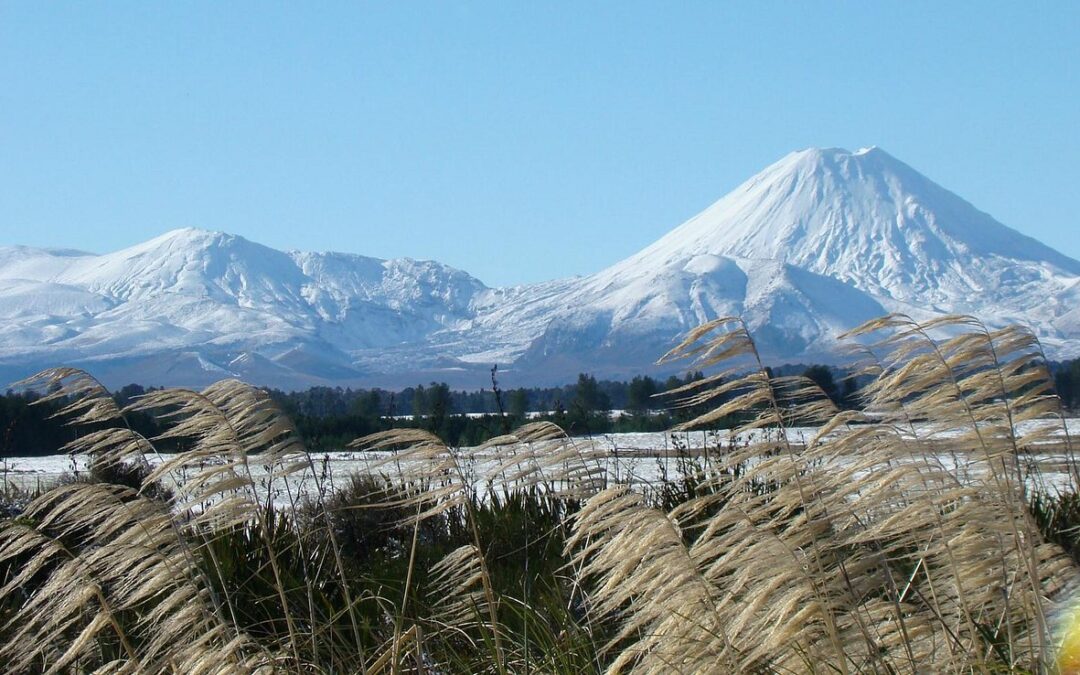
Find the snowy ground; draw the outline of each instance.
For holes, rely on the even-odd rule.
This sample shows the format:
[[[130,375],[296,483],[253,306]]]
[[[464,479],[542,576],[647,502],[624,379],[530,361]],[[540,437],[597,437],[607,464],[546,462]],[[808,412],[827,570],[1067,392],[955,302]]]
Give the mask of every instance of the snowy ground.
[[[747,435],[735,438],[726,430],[719,431],[620,433],[575,438],[572,442],[584,448],[594,448],[606,451],[612,458],[612,472],[625,467],[636,468],[659,459],[672,459],[683,453],[700,454],[703,449],[726,446],[733,442],[746,443],[751,437]],[[37,457],[12,457],[0,459],[0,481],[26,488],[48,485],[65,474],[86,473],[89,459],[86,455],[49,455]],[[327,465],[333,477],[342,477],[354,472],[364,472],[388,454],[343,450],[313,455],[312,459],[321,472]],[[798,442],[813,435],[813,428],[798,428],[791,430],[792,440]],[[463,454],[470,454],[467,449],[463,449]]]
[[[754,433],[737,436],[726,430],[714,431],[609,434],[578,438],[572,441],[580,450],[597,452],[604,458],[601,463],[609,480],[637,484],[653,483],[678,473],[680,462],[689,457],[703,459],[706,447],[712,452],[738,446],[776,434],[776,430],[760,430]],[[33,490],[50,486],[63,476],[86,472],[88,457],[81,455],[54,455],[41,457],[12,457],[0,460],[0,485]],[[341,485],[352,473],[396,473],[393,465],[377,465],[389,455],[384,452],[346,451],[315,454],[311,460],[320,479],[330,486]],[[1034,453],[1029,459],[1048,482],[1059,487],[1073,486],[1077,467],[1067,455],[1064,434],[1059,432],[1060,441],[1044,446],[1047,450]],[[494,451],[479,453],[465,447],[460,453],[472,463],[467,469],[473,476],[483,476],[495,463]],[[797,446],[815,436],[815,428],[794,428],[789,431],[789,439]],[[940,456],[940,463],[958,475],[966,471],[965,460],[950,456]],[[310,475],[304,480],[298,475],[290,481],[293,489],[303,493],[313,489],[314,481]],[[1080,419],[1069,419],[1066,424],[1071,437],[1080,439]],[[253,466],[256,480],[264,480],[267,474],[264,467]],[[1023,435],[1031,431],[1034,425],[1026,425],[1017,430]],[[283,489],[277,498],[285,497]]]

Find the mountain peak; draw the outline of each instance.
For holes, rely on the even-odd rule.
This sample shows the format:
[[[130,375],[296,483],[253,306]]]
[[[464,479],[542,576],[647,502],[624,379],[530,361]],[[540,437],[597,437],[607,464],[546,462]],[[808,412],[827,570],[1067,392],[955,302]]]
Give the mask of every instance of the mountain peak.
[[[898,170],[915,171],[877,145],[869,145],[853,151],[839,147],[812,147],[794,151],[765,169],[752,179],[762,176],[781,173],[794,170],[827,167],[839,167],[852,163],[868,168],[875,162],[894,167]]]
[[[619,266],[668,267],[704,254],[785,262],[818,274],[832,276],[879,295],[905,300],[918,297],[935,301],[961,293],[967,296],[997,288],[1007,266],[1020,262],[1030,267],[1032,276],[1054,275],[1053,270],[1080,276],[1080,263],[1002,224],[874,145],[854,152],[839,148],[811,148],[791,153],[759,173],[691,219]]]
[[[228,233],[189,226],[168,231],[136,246],[156,246],[165,244],[178,245],[204,246],[210,243],[242,238]]]

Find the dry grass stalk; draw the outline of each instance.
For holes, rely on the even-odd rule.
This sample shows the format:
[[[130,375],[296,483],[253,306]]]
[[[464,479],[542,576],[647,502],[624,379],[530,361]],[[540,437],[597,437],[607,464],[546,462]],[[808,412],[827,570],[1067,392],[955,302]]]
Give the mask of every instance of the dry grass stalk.
[[[863,352],[882,355],[863,370],[877,375],[863,390],[865,413],[837,412],[810,383],[767,375],[742,324],[725,318],[699,329],[668,356],[694,356],[701,365],[724,366],[723,374],[683,388],[686,404],[717,400],[716,408],[687,425],[706,424],[733,414],[742,414],[741,433],[770,426],[780,432],[776,440],[757,441],[720,457],[712,491],[663,514],[620,494],[599,496],[578,516],[574,542],[588,541],[576,552],[586,571],[602,581],[594,594],[596,610],[618,619],[623,627],[611,671],[661,672],[675,664],[684,672],[709,672],[722,656],[737,658],[740,670],[860,672],[864,671],[919,672],[932,663],[937,671],[960,672],[998,667],[1040,670],[1051,664],[1052,638],[1047,621],[1053,595],[1076,578],[1076,570],[1058,547],[1044,544],[1025,507],[1029,486],[1042,478],[1023,469],[1020,453],[1056,430],[1043,428],[1021,437],[1017,425],[1045,418],[1055,407],[1035,339],[1019,328],[990,331],[968,317],[950,317],[922,326],[902,316],[887,316],[852,333],[877,337]],[[789,443],[787,428],[807,422],[821,424],[820,432],[802,448]],[[667,532],[664,546],[645,522],[674,524]],[[655,555],[670,558],[665,576],[653,566]],[[944,339],[930,337],[934,330],[950,331]]]
[[[564,543],[573,590],[570,612],[584,613],[588,631],[604,638],[596,664],[610,672],[925,672],[1041,671],[1050,668],[1053,644],[1049,620],[1064,590],[1078,581],[1076,568],[1058,546],[1044,543],[1026,507],[1029,492],[1047,487],[1025,458],[1039,443],[1072,444],[1047,417],[1060,414],[1037,340],[1021,329],[990,330],[968,317],[948,317],[923,324],[893,314],[851,331],[864,385],[861,411],[840,411],[809,379],[771,376],[738,318],[721,318],[694,331],[664,359],[689,359],[711,375],[676,390],[685,406],[712,406],[685,427],[707,426],[734,418],[744,439],[712,458],[689,497],[665,510],[631,486],[614,484],[597,449],[572,441],[555,425],[534,423],[473,449],[453,449],[423,430],[400,429],[361,438],[352,445],[372,458],[367,470],[385,477],[381,505],[405,510],[413,537],[402,605],[390,612],[394,630],[367,661],[338,541],[327,518],[329,549],[315,549],[301,536],[294,543],[308,580],[335,568],[360,658],[350,666],[375,672],[425,669],[434,643],[466,642],[479,651],[493,645],[486,670],[502,673],[526,665],[530,651],[500,622],[509,601],[528,610],[528,598],[499,597],[476,514],[487,499],[529,490],[583,504]],[[200,391],[154,391],[129,406],[172,422],[162,438],[146,439],[122,425],[124,415],[101,385],[81,371],[53,368],[34,379],[76,424],[100,426],[68,446],[112,464],[136,463],[148,471],[140,488],[76,483],[47,492],[0,532],[0,560],[19,569],[0,586],[0,602],[17,606],[5,629],[13,637],[0,652],[13,671],[99,668],[100,672],[336,672],[344,666],[322,650],[321,617],[309,587],[305,604],[287,587],[271,507],[275,500],[297,504],[297,483],[310,480],[320,501],[326,491],[289,422],[263,393],[229,380]],[[262,555],[287,629],[278,639],[257,639],[243,630],[212,544],[236,527],[251,527]],[[414,622],[416,549],[422,522],[461,512],[472,539],[426,570],[431,613]],[[168,504],[148,493],[159,478],[176,487]],[[183,446],[174,456],[156,457],[153,444],[166,438]],[[815,427],[808,437],[794,436],[798,425]]]

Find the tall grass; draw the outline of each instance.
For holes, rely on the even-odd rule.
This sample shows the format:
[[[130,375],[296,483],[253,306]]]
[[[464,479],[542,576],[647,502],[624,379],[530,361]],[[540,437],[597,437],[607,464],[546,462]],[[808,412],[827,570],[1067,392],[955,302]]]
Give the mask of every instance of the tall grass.
[[[477,448],[452,448],[423,430],[394,430],[359,439],[351,445],[370,459],[366,473],[335,477],[311,460],[288,420],[262,392],[231,380],[200,391],[156,390],[122,410],[93,378],[78,370],[53,369],[33,378],[85,433],[67,449],[94,456],[97,480],[70,482],[35,497],[0,529],[0,660],[9,672],[364,672],[664,672],[1042,672],[1054,669],[1054,618],[1077,582],[1077,565],[1063,548],[1066,514],[1031,453],[1061,453],[1074,492],[1076,467],[1037,340],[1018,327],[991,331],[970,318],[952,317],[924,324],[889,315],[848,335],[865,381],[861,410],[840,412],[809,379],[771,376],[738,319],[720,319],[697,329],[664,359],[685,359],[710,374],[676,392],[685,407],[710,411],[683,426],[708,427],[720,420],[740,419],[739,440],[686,461],[658,486],[619,482],[607,456],[549,423],[530,424]],[[145,439],[124,425],[125,415],[137,410],[157,415],[169,428],[160,438]],[[163,441],[181,452],[157,455]],[[793,429],[815,428],[808,439]]]

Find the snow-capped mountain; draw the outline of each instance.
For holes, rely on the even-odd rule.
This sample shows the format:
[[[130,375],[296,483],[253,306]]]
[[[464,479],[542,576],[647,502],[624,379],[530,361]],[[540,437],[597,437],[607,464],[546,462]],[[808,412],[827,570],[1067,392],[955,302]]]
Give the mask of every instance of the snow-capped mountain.
[[[790,154],[629,260],[627,266],[669,264],[701,253],[782,261],[812,272],[837,278],[873,295],[936,309],[998,313],[1031,290],[1064,278],[1075,279],[1080,273],[1080,263],[1005,226],[880,149],[868,148],[852,153],[842,150],[808,150]]]
[[[183,228],[127,249],[102,256],[69,251],[58,252],[17,247],[0,249],[0,375],[56,362],[82,365],[112,381],[199,383],[232,375],[283,386],[302,386],[306,383],[361,380],[365,375],[349,353],[357,350],[394,348],[402,344],[420,343],[433,332],[454,328],[471,320],[470,301],[485,286],[467,274],[433,261],[385,260],[345,254],[284,253],[232,235]]]
[[[1080,354],[1080,263],[1007,227],[876,147],[850,152],[840,149],[811,149],[789,154],[642,251],[580,282],[545,325],[545,331],[525,352],[526,362],[580,344],[591,359],[605,353],[615,359],[644,345],[654,354],[670,343],[671,337],[719,315],[743,315],[768,357],[781,360],[829,360],[836,334],[887,311],[901,311],[920,319],[943,313],[970,313],[992,323],[1018,322],[1034,327],[1053,354]]]
[[[105,255],[16,247],[0,248],[0,378],[14,379],[45,366],[63,363],[84,366],[111,384],[199,384],[231,375],[288,389],[321,384],[405,384],[440,378],[458,386],[483,387],[487,369],[497,362],[509,384],[564,382],[583,369],[607,377],[643,372],[686,330],[717,315],[743,315],[770,360],[829,360],[837,333],[890,310],[925,318],[940,313],[972,313],[992,323],[1022,322],[1035,328],[1053,354],[1072,357],[1080,353],[1080,263],[1007,227],[877,148],[856,151],[811,149],[790,154],[640,252],[593,275],[503,289],[490,289],[466,273],[432,261],[384,260],[342,253],[280,252],[236,236],[191,229],[174,231],[131,248]]]

